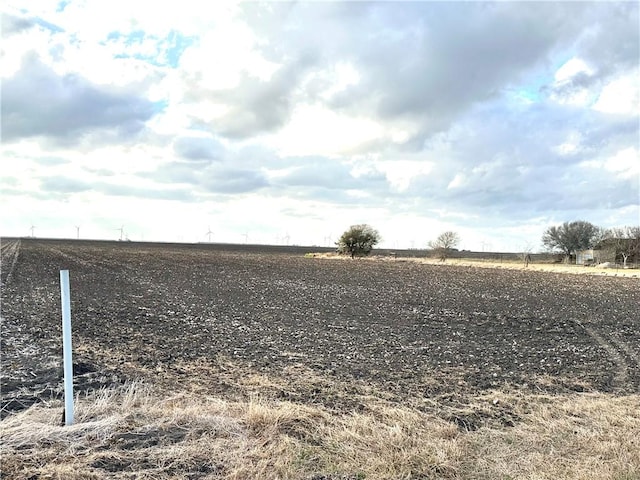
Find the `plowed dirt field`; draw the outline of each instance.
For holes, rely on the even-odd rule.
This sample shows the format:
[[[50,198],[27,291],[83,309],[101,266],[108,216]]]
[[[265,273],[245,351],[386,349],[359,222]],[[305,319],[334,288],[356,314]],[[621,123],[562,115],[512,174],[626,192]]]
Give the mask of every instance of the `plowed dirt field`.
[[[453,403],[492,389],[544,392],[593,391],[640,393],[640,281],[635,278],[599,277],[402,262],[341,261],[306,257],[297,249],[239,246],[151,244],[24,239],[2,241],[2,416],[62,393],[59,269],[70,269],[76,390],[82,391],[140,378],[171,390],[183,389],[232,397],[249,395],[252,391],[338,410],[359,409],[357,395],[381,391],[389,400],[427,406],[434,400]],[[508,412],[496,413],[509,423]]]

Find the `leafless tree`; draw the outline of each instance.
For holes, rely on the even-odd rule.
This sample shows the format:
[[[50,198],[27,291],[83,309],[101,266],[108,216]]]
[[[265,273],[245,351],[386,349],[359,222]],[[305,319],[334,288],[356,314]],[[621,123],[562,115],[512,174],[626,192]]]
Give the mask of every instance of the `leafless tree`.
[[[460,236],[455,232],[451,231],[447,231],[442,233],[433,241],[429,242],[429,246],[442,262],[446,261],[449,256],[451,252],[460,242]]]
[[[607,229],[602,240],[602,245],[610,247],[614,250],[616,259],[621,257],[623,260],[623,267],[626,268],[628,259],[632,258],[637,262],[640,257],[640,226],[624,226],[626,227]]]
[[[531,261],[531,253],[533,248],[531,244],[528,242],[526,244],[519,255],[520,259],[523,261],[525,268],[528,267],[528,266]]]

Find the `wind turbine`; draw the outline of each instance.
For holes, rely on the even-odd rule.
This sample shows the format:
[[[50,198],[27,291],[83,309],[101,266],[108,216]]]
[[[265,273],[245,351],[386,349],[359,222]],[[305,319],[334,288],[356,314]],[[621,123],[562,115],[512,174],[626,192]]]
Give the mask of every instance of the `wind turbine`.
[[[79,236],[80,226],[75,226],[77,234],[77,239],[79,239]]]
[[[248,242],[248,234],[246,231],[245,233],[241,235],[244,237],[245,241],[244,243],[247,244]]]
[[[289,245],[289,243],[290,237],[288,232],[284,235],[283,239],[285,243],[285,245]]]
[[[118,229],[116,229],[116,231],[120,231],[120,239],[118,240],[122,241],[123,239],[124,231],[124,227],[123,225]]]
[[[36,227],[33,225],[31,225],[30,229],[31,233],[31,237],[34,238],[34,231]]]
[[[208,242],[211,243],[211,236],[213,233],[210,228],[210,227],[209,225],[208,230],[206,234],[208,237]]]
[[[324,237],[324,242],[327,247],[329,247],[331,246],[332,236],[330,233],[329,235]]]

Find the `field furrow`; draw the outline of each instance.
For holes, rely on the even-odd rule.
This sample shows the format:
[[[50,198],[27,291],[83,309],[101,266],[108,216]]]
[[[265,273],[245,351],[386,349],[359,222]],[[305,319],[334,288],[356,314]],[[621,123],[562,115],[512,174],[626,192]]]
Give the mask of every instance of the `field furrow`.
[[[60,352],[58,271],[63,268],[70,270],[75,345],[86,376],[79,384],[93,387],[117,379],[144,377],[156,383],[189,385],[221,393],[243,393],[236,379],[218,383],[210,381],[226,362],[262,375],[298,367],[333,381],[369,385],[399,399],[409,397],[418,402],[504,387],[536,391],[614,390],[620,392],[639,392],[637,306],[640,302],[637,279],[567,276],[545,273],[386,262],[341,261],[307,258],[287,252],[237,251],[206,246],[171,246],[98,242],[50,242],[24,241],[11,288],[3,290],[3,315],[7,331],[5,358],[19,374],[11,375],[12,382],[49,373]],[[287,395],[348,409],[352,403],[299,386]],[[26,382],[34,388],[54,390],[60,379],[49,375],[45,382]],[[40,355],[28,361],[23,345],[31,345]],[[608,312],[596,321],[593,311]],[[591,318],[590,322],[574,322],[571,318]]]
[[[21,240],[17,239],[18,240],[12,240],[2,243],[0,250],[0,286],[5,287],[11,280],[19,256]]]

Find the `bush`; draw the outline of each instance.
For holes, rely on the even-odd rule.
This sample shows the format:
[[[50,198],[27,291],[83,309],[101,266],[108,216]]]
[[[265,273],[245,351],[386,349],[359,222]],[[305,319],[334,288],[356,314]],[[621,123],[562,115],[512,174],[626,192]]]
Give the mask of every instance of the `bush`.
[[[353,258],[356,256],[364,256],[369,254],[375,245],[379,243],[381,239],[379,232],[367,224],[361,224],[357,225],[353,225],[346,231],[342,235],[336,243],[338,247],[338,253],[345,254],[349,254]]]

